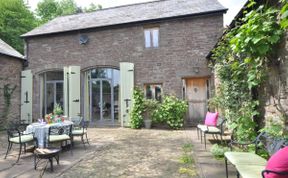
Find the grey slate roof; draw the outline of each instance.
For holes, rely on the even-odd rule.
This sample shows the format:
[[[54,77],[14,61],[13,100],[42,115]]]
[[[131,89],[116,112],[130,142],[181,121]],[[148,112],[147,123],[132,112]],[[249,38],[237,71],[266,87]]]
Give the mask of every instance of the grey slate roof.
[[[2,40],[0,38],[0,54],[2,54],[17,58],[22,59],[24,59],[24,56],[22,55],[17,51],[9,45]]]
[[[58,17],[43,25],[21,36],[24,37],[35,36],[62,32],[78,30],[92,28],[102,27],[114,25],[125,24],[153,20],[177,17],[181,16],[194,15],[205,13],[219,12],[223,12],[228,10],[220,4],[217,0],[160,0],[156,1],[136,4],[104,9],[89,13],[84,13],[66,16]]]

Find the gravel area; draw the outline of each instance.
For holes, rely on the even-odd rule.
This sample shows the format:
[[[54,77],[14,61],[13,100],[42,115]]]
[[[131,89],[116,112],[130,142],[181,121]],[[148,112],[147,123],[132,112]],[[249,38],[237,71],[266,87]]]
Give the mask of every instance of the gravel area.
[[[183,161],[185,159],[183,148],[184,145],[191,144],[191,132],[187,130],[174,131],[170,130],[150,129],[135,130],[127,128],[88,128],[88,136],[91,144],[85,150],[79,138],[75,138],[76,143],[72,154],[68,151],[63,151],[60,155],[60,166],[54,162],[54,172],[49,172],[49,164],[43,177],[82,178],[109,178],[118,177],[129,178],[136,177],[171,178],[194,177],[190,174],[196,171],[194,163],[189,165],[187,171],[187,166]],[[37,170],[33,170],[33,154],[27,153],[21,156],[19,163],[15,164],[19,147],[16,145],[6,160],[0,158],[0,177],[13,177],[22,178],[39,177],[45,165],[45,161],[38,166]],[[7,141],[6,132],[0,133],[0,155],[4,157],[7,145]]]
[[[76,164],[60,176],[65,178],[76,177],[97,177],[101,178],[108,177],[121,177],[125,178],[134,177],[161,177],[165,178],[186,177],[192,177],[187,174],[180,174],[179,169],[184,165],[179,161],[183,153],[182,145],[189,143],[189,137],[187,136],[185,131],[152,130],[136,130],[120,128],[116,129],[97,129],[91,134],[89,136],[94,143],[102,143],[103,145],[99,147],[81,161]]]

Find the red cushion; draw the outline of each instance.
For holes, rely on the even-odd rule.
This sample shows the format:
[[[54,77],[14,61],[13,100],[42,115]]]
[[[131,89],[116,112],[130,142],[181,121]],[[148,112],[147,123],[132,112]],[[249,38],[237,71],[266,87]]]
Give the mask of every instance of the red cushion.
[[[213,126],[217,126],[218,114],[218,112],[215,113],[207,112],[205,120],[205,125]]]
[[[272,156],[268,161],[265,169],[268,170],[284,172],[288,172],[288,146],[286,146],[278,151],[273,155]],[[288,175],[280,175],[272,173],[266,173],[265,176],[265,178],[288,178]]]

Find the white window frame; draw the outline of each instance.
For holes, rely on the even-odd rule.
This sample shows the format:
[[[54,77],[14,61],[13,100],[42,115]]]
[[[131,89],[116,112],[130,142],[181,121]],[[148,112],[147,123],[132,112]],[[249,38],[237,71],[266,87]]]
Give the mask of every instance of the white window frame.
[[[145,48],[158,48],[159,46],[159,27],[155,27],[153,28],[146,28],[145,27],[144,32]]]

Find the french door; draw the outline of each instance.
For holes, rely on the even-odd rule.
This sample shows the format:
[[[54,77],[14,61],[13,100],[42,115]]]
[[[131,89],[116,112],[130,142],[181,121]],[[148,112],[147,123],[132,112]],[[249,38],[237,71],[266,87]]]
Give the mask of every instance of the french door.
[[[111,88],[112,80],[106,79],[91,79],[89,83],[90,101],[90,112],[91,120],[94,121],[109,121],[114,122],[114,91],[112,86]]]

